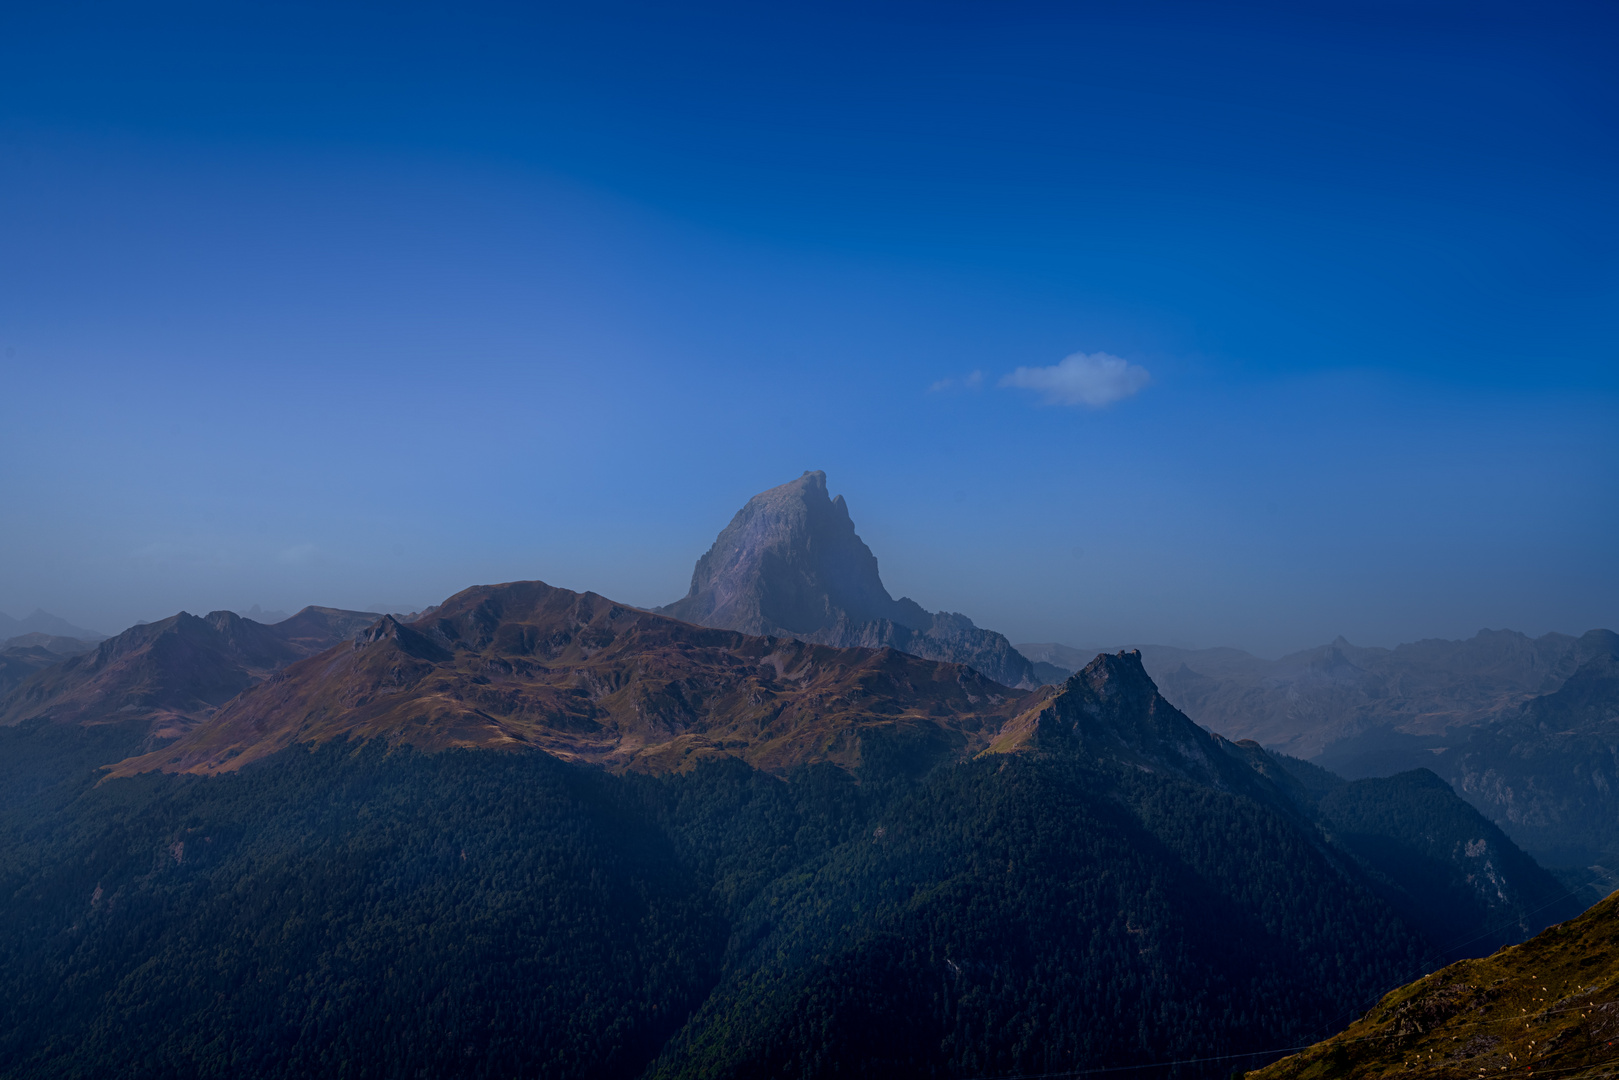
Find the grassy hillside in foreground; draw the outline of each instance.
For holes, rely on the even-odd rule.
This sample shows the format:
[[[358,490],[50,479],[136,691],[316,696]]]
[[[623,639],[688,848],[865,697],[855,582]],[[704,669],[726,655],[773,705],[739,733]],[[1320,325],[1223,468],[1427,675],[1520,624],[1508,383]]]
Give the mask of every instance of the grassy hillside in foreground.
[[[1549,929],[1529,941],[1483,959],[1458,962],[1389,994],[1361,1019],[1335,1037],[1248,1075],[1249,1080],[1298,1080],[1383,1076],[1453,1078],[1518,1074],[1569,1079],[1613,1075],[1619,1061],[1619,896],[1617,892],[1579,917]]]

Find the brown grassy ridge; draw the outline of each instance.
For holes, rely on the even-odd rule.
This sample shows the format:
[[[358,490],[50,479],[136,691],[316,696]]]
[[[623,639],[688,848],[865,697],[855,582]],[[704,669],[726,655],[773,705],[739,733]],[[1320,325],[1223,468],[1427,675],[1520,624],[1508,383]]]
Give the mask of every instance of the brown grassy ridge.
[[[1451,1080],[1496,1076],[1527,1076],[1573,1080],[1619,1074],[1619,896],[1617,892],[1576,918],[1552,927],[1525,943],[1500,950],[1488,958],[1458,962],[1388,994],[1375,1007],[1339,1035],[1247,1075],[1250,1080],[1316,1080],[1320,1078],[1422,1077]]]
[[[466,589],[414,624],[383,617],[366,634],[291,665],[230,701],[213,717],[160,751],[127,760],[111,768],[111,777],[155,770],[209,774],[232,770],[293,745],[322,743],[336,738],[381,739],[427,751],[464,747],[540,751],[619,769],[678,771],[709,757],[732,755],[775,773],[814,759],[856,769],[876,736],[924,759],[968,756],[985,748],[1004,723],[1052,691],[1013,691],[962,665],[929,661],[887,649],[845,649],[703,628],[604,599],[531,581]]]

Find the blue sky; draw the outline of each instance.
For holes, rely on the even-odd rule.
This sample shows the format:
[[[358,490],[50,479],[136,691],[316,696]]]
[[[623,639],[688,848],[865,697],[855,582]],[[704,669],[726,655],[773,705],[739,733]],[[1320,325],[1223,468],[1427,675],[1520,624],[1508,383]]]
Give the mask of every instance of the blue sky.
[[[683,594],[692,563],[749,494],[818,467],[845,496],[892,589],[1027,640],[1233,644],[1272,654],[1342,635],[1372,645],[1507,626],[1537,633],[1619,623],[1619,82],[1610,54],[1619,20],[1609,5],[1070,5],[426,6],[8,5],[0,18],[0,611],[47,609],[106,632],[183,609],[427,603],[469,584],[531,576],[648,605]]]

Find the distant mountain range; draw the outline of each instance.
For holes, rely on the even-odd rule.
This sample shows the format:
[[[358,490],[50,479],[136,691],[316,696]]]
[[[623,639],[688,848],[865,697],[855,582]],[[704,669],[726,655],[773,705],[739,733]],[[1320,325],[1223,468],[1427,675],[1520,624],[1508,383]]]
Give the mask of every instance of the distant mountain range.
[[[689,622],[759,636],[791,637],[841,647],[891,647],[923,658],[970,665],[989,678],[1012,688],[1030,689],[1042,683],[1031,664],[1003,635],[977,627],[965,614],[928,612],[910,598],[893,599],[880,579],[876,557],[857,534],[843,496],[829,497],[824,471],[814,471],[751,498],[697,563],[688,595],[658,611]]]
[[[33,613],[21,619],[16,619],[0,611],[0,641],[33,633],[78,639],[93,643],[105,639],[107,635],[73,625],[66,620],[37,608]]]

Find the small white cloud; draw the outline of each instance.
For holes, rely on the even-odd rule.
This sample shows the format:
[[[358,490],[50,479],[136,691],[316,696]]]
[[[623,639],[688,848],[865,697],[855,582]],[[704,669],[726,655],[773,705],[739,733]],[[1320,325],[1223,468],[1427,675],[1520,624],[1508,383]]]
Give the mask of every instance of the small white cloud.
[[[970,389],[977,389],[981,387],[983,382],[984,376],[982,370],[975,370],[963,379],[963,385]]]
[[[1133,395],[1150,383],[1151,377],[1145,368],[1109,354],[1099,352],[1091,354],[1076,353],[1049,367],[1020,367],[1000,380],[999,386],[1037,390],[1049,404],[1086,406],[1092,408],[1100,408]]]
[[[316,551],[316,546],[308,543],[291,546],[284,549],[277,554],[276,559],[280,562],[294,565],[308,563],[313,557]]]
[[[955,378],[946,378],[933,382],[928,390],[933,393],[939,393],[947,391],[953,388],[956,384]]]

